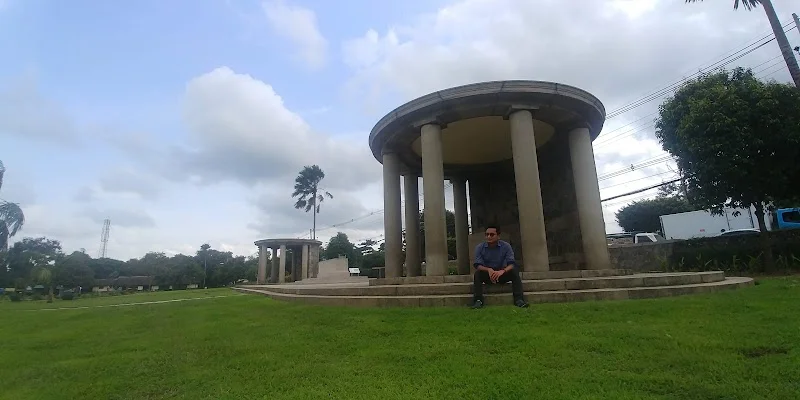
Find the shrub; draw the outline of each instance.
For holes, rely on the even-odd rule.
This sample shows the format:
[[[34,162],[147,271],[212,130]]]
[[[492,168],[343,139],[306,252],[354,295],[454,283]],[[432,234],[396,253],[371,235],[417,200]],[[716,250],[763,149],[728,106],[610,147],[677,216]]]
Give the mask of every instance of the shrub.
[[[65,290],[60,293],[60,298],[63,300],[73,300],[75,297],[75,293],[71,290]]]
[[[747,236],[715,237],[685,240],[674,243],[672,253],[669,258],[668,263],[671,268],[681,271],[695,271],[718,270],[734,273],[759,273],[764,272],[763,257],[759,236],[755,235]],[[783,272],[800,271],[800,230],[769,231],[774,256],[777,269]]]
[[[41,294],[36,293],[31,296],[31,300],[37,301],[41,301],[43,298]]]
[[[8,296],[11,302],[18,302],[22,300],[22,296],[20,293],[16,292],[10,292]]]

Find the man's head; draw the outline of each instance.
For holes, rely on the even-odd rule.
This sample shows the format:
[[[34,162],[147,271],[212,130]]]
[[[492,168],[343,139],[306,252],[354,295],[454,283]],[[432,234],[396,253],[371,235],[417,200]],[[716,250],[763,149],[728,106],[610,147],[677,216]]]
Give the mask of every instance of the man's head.
[[[500,228],[498,226],[494,225],[488,225],[485,231],[485,238],[487,243],[492,244],[496,244],[499,239],[500,232]]]

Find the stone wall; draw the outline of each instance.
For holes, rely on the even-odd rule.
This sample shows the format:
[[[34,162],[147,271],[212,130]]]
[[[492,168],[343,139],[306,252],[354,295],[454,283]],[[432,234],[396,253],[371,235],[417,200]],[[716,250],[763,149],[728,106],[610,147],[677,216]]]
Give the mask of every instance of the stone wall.
[[[321,278],[332,277],[349,276],[348,263],[348,258],[344,256],[337,257],[339,258],[318,261],[318,274],[316,277]]]
[[[582,255],[581,238],[568,144],[566,134],[559,132],[537,152],[538,157],[544,214],[549,256],[561,256],[579,260]],[[502,232],[502,238],[510,243],[518,260],[523,264],[521,247],[518,208],[513,162],[510,160],[488,167],[489,173],[474,173],[468,176],[469,184],[471,220],[474,235],[481,235],[487,224],[497,224]],[[472,237],[469,246],[474,247]]]
[[[635,244],[615,245],[609,246],[609,256],[613,268],[624,269],[628,269],[639,272],[665,271],[667,268],[667,264],[674,250],[674,245],[677,241],[664,241],[662,242]]]

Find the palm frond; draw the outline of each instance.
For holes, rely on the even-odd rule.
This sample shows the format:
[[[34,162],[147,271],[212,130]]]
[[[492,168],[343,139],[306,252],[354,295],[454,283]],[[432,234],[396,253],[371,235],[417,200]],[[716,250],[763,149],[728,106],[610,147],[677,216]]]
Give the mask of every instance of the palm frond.
[[[21,229],[25,222],[24,213],[18,204],[4,201],[0,201],[0,220],[6,227],[9,237],[14,235]]]
[[[734,9],[738,11],[740,4],[747,10],[749,11],[757,7],[761,4],[762,0],[734,0]],[[694,3],[699,1],[701,2],[704,0],[685,0],[685,3]]]
[[[7,250],[8,246],[9,233],[7,227],[7,226],[4,221],[0,221],[0,252]]]
[[[294,190],[292,194],[292,198],[298,198],[295,204],[296,209],[304,208],[306,212],[313,210],[318,213],[320,204],[323,200],[323,196],[317,194],[320,192],[319,183],[324,179],[325,175],[319,166],[316,165],[304,166],[295,179]],[[323,192],[330,198],[333,198],[329,192]]]

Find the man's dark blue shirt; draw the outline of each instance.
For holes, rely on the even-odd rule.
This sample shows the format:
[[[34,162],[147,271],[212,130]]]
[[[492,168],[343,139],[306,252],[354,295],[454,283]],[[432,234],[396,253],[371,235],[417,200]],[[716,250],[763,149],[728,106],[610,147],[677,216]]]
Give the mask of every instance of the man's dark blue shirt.
[[[475,260],[474,265],[476,268],[481,265],[496,270],[500,270],[511,264],[515,265],[515,258],[513,250],[509,243],[498,239],[497,245],[493,247],[486,242],[483,242],[476,246],[474,254]]]

